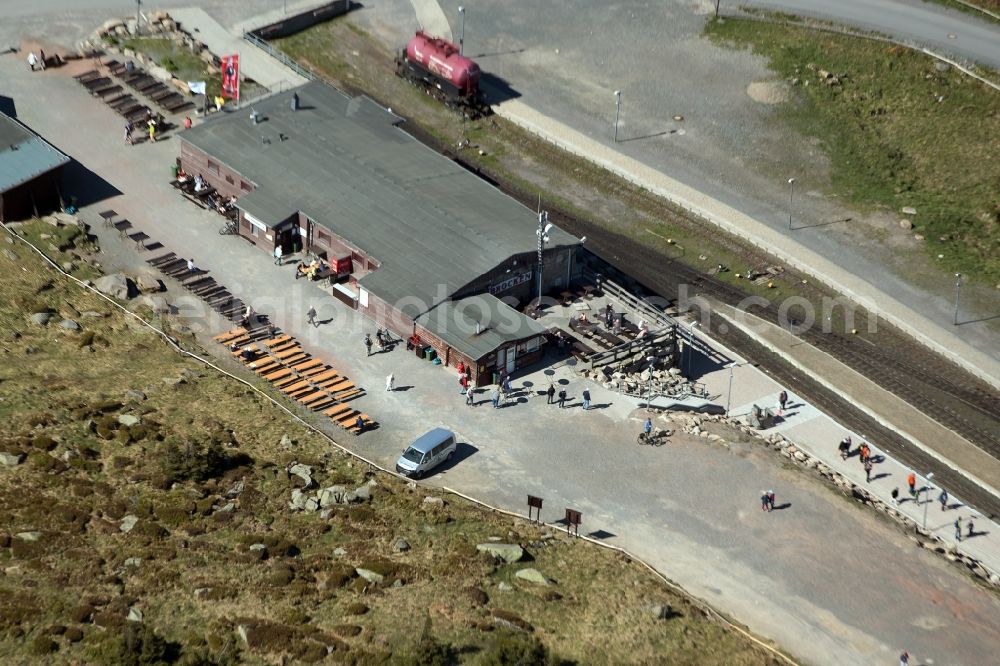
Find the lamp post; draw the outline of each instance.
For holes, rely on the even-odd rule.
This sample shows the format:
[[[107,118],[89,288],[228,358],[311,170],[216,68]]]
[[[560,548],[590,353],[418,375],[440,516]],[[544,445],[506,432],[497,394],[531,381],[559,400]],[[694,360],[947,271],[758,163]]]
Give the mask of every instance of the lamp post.
[[[731,363],[729,366],[729,380],[728,384],[726,410],[725,413],[728,418],[730,416],[732,388],[734,375],[734,369],[747,364],[747,362],[745,361],[741,363]]]
[[[538,216],[539,225],[536,232],[537,238],[538,283],[538,298],[537,307],[541,308],[543,284],[542,278],[543,260],[543,252],[544,246],[549,240],[548,234],[554,226],[548,222],[548,211],[539,211]]]
[[[961,277],[961,273],[955,273],[956,282],[955,283],[956,292],[955,293],[955,308],[954,312],[953,325],[957,326],[958,324],[959,311],[960,299]]]
[[[620,110],[621,91],[617,89],[614,93],[616,101],[616,113],[614,127],[614,142],[617,143],[618,141],[618,129]]]
[[[687,346],[687,369],[686,376],[690,381],[691,375],[691,359],[693,352],[693,345],[691,341],[693,340],[694,336],[693,332],[694,328],[698,326],[698,321],[690,322],[689,329],[689,338]]]
[[[930,491],[932,487],[930,483],[934,477],[934,473],[932,472],[926,475],[927,486],[925,490],[924,513],[923,518],[922,529],[926,532],[927,506],[930,500],[929,497]]]
[[[460,55],[463,55],[464,47],[464,38],[465,16],[465,6],[459,6],[458,11],[461,17],[461,24],[459,45],[460,47]]]
[[[794,185],[797,180],[793,177],[788,179],[789,191],[789,197],[788,220],[788,227],[791,232],[792,229],[792,211],[793,199]]]

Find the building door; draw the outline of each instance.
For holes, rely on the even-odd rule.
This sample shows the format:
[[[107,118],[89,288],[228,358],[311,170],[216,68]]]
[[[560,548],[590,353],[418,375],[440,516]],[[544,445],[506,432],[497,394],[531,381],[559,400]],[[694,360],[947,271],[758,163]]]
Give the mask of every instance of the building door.
[[[515,368],[516,347],[512,346],[506,350],[506,371],[508,375],[514,372]]]

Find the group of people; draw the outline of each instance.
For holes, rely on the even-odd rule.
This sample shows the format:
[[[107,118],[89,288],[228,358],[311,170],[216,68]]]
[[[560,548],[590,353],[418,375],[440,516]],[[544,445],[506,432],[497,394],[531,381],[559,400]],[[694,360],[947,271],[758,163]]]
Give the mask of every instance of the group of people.
[[[761,497],[761,507],[763,511],[772,512],[775,507],[775,494],[774,490],[770,489],[762,492]]]
[[[391,351],[394,341],[390,332],[386,329],[379,327],[376,332],[375,337],[375,341],[373,342],[371,334],[366,333],[364,339],[364,343],[366,350],[367,356],[371,356],[373,347],[376,343],[380,352],[387,349]]]
[[[328,264],[318,257],[309,262],[300,261],[296,267],[295,279],[302,277],[306,277],[310,280],[316,280],[322,273],[328,269]]]

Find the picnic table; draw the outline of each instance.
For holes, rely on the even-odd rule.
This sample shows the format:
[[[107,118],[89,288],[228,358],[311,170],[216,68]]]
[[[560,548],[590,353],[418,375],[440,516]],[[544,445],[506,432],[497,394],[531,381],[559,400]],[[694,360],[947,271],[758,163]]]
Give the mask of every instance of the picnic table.
[[[119,214],[114,210],[109,210],[103,211],[98,214],[103,220],[105,225],[110,227],[112,220]]]

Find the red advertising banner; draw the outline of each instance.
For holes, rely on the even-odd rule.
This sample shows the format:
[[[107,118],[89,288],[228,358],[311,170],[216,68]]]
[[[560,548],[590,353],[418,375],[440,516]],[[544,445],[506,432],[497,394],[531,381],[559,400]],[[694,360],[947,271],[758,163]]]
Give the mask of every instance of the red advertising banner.
[[[222,85],[222,96],[225,98],[231,98],[239,100],[239,54],[235,55],[225,56],[221,58]]]

